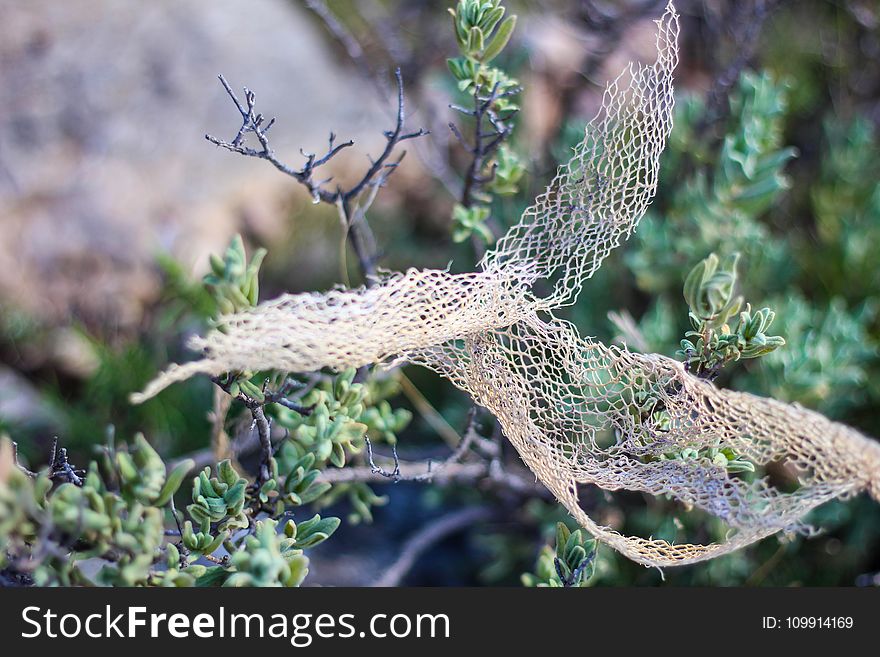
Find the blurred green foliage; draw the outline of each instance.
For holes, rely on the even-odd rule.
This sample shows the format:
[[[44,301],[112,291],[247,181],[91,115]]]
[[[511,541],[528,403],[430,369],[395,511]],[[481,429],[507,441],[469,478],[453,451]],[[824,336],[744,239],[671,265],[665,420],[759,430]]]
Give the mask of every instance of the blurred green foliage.
[[[567,519],[553,501],[497,495],[480,487],[421,487],[402,508],[363,482],[327,484],[320,472],[362,461],[365,434],[376,443],[425,446],[435,438],[431,425],[402,406],[396,377],[375,371],[295,379],[273,372],[230,373],[222,379],[230,392],[262,405],[275,430],[289,432],[271,455],[268,479],[259,482],[230,460],[179,480],[181,465],[168,471],[161,459],[205,448],[210,438],[211,383],[203,378],[172,387],[142,406],[130,407],[127,398],[168,362],[185,358],[184,336],[203,329],[217,314],[251,306],[258,297],[259,250],[249,262],[240,239],[211,263],[206,281],[195,280],[171,257],[157,259],[165,286],[137,334],[119,339],[76,326],[95,356],[96,367],[79,381],[45,370],[27,373],[42,399],[58,413],[52,426],[20,426],[0,418],[0,427],[21,442],[24,460],[36,463],[55,432],[78,462],[92,460],[82,485],[15,473],[0,497],[0,558],[11,558],[26,545],[44,559],[30,575],[34,582],[159,585],[298,585],[308,571],[307,550],[334,534],[339,519],[310,517],[328,507],[356,524],[376,519],[374,534],[384,537],[397,522],[408,536],[425,508],[489,502],[506,518],[473,538],[471,552],[446,554],[446,560],[473,562],[471,582],[539,585],[657,585],[662,577],[594,544],[581,530],[557,529]],[[872,38],[859,20],[833,3],[790,3],[770,20],[753,69],[743,71],[733,88],[721,124],[705,127],[706,100],[679,84],[674,130],[664,155],[657,198],[630,241],[612,254],[567,314],[587,334],[624,340],[631,349],[678,355],[698,372],[718,374],[717,384],[797,402],[877,436],[880,432],[880,269],[874,246],[880,239],[880,165],[875,100],[857,93],[875,65],[860,49]],[[517,127],[476,171],[483,180],[469,205],[453,205],[450,231],[445,232],[450,198],[438,184],[412,204],[403,192],[376,223],[389,266],[444,266],[454,254],[456,270],[470,271],[474,264],[455,242],[493,239],[492,220],[509,224],[522,210],[549,176],[544,159],[563,162],[583,135],[583,103],[568,104],[545,155]],[[852,585],[860,575],[880,571],[880,510],[861,498],[824,504],[809,520],[826,530],[820,537],[776,537],[705,564],[664,572],[670,585]],[[493,101],[498,118],[511,118],[530,92],[532,47],[515,29],[510,11],[531,12],[530,3],[463,0],[453,7],[447,67],[435,52],[418,60],[417,77],[445,80],[452,103],[473,104],[475,94],[526,89]],[[675,540],[710,541],[724,537],[724,525],[658,498],[585,490],[584,503],[602,522],[622,532]],[[0,313],[1,355],[13,365],[19,348],[43,349],[49,334],[24,316]],[[458,427],[468,411],[468,400],[426,372],[409,374],[449,423]],[[272,244],[270,291],[311,288],[317,274],[298,272],[288,249]],[[110,445],[95,457],[90,448],[105,441],[108,424],[124,437],[145,433],[127,448]],[[245,404],[233,403],[226,426],[240,432],[252,422]],[[306,205],[298,210],[297,222],[335,226],[333,218]],[[178,487],[180,537],[168,538],[162,532],[177,525],[167,502],[169,489]],[[83,556],[102,559],[99,571],[61,557],[73,544]],[[358,3],[340,3],[347,26],[364,28]],[[716,453],[732,471],[752,474],[735,453]],[[289,386],[294,406],[266,400]],[[681,81],[700,66],[684,57]],[[759,359],[741,360],[769,346],[777,347]],[[443,4],[429,9],[439,26]],[[286,516],[310,509],[297,524]],[[740,295],[761,307],[736,305]],[[42,538],[45,526],[60,530]]]
[[[210,477],[210,467],[191,481],[193,505],[188,506],[182,532],[174,539],[167,538],[168,515],[181,525],[171,501],[194,462],[185,459],[167,472],[165,463],[141,435],[128,447],[106,444],[82,478],[73,471],[62,471],[57,461],[39,472],[27,473],[13,464],[13,447],[7,438],[1,439],[0,456],[7,469],[0,490],[0,569],[7,583],[14,577],[21,583],[43,585],[168,586],[299,586],[308,572],[308,559],[302,551],[326,540],[339,527],[338,519],[317,517],[297,523],[289,519],[278,534],[276,519],[257,519],[245,509],[253,509],[254,493],[227,460],[217,464],[217,477]]]

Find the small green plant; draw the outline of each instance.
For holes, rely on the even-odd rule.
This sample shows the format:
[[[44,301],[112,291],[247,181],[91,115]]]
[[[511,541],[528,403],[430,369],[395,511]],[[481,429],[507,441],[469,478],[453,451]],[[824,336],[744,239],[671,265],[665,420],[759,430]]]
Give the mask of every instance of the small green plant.
[[[295,587],[300,585],[308,573],[308,560],[296,545],[297,526],[291,521],[286,522],[282,534],[277,533],[275,520],[269,519],[258,522],[254,535],[246,538],[246,549],[235,554],[232,558],[232,565],[236,571],[226,582],[226,586],[241,587],[247,586],[268,587]]]
[[[259,271],[266,254],[266,249],[257,249],[248,262],[243,241],[240,235],[236,235],[222,258],[214,254],[210,255],[211,272],[203,278],[204,285],[214,298],[221,314],[229,314],[241,311],[256,305],[259,295]]]
[[[556,527],[556,544],[554,549],[549,546],[544,546],[539,554],[534,573],[524,573],[520,579],[526,587],[588,587],[594,574],[598,545],[596,539],[588,539],[586,533],[581,529],[572,532],[565,523],[559,522]]]
[[[516,24],[516,16],[504,17],[506,10],[499,0],[459,0],[456,9],[449,9],[461,57],[449,61],[449,66],[459,83],[459,88],[463,91],[470,91],[476,87],[491,88],[497,84],[502,85],[501,92],[517,86],[515,81],[508,80],[501,70],[489,66],[490,62],[501,53],[508,43]],[[509,104],[501,103],[499,109],[510,108]]]
[[[461,130],[451,124],[454,133],[471,157],[464,179],[462,194],[452,213],[453,241],[462,242],[474,236],[480,243],[491,244],[495,237],[488,224],[493,196],[509,196],[517,193],[525,168],[519,157],[505,142],[512,132],[511,121],[519,109],[513,98],[519,91],[519,83],[502,69],[491,64],[508,44],[516,24],[516,16],[505,17],[506,9],[499,0],[459,0],[455,9],[449,8],[460,55],[447,61],[459,91],[469,95],[471,102],[467,107],[453,105],[454,109],[473,119],[474,125],[470,143],[466,142]]]
[[[456,204],[453,209],[453,231],[452,235],[455,242],[464,242],[475,234],[487,243],[491,243],[494,237],[486,222],[490,214],[490,208],[485,206],[476,206],[468,208],[460,204]]]
[[[342,483],[333,486],[315,481],[318,473],[329,466],[343,468],[353,456],[364,452],[365,436],[377,443],[396,444],[397,434],[411,422],[412,414],[406,409],[394,409],[387,400],[400,390],[393,379],[370,378],[364,383],[354,383],[355,369],[348,369],[334,378],[322,381],[301,399],[299,409],[274,403],[271,413],[277,424],[289,432],[291,440],[285,441],[276,452],[273,466],[285,474],[282,490],[286,500],[301,499],[303,503],[314,503],[320,508],[345,498],[353,509],[347,518],[354,523],[372,521],[372,507],[387,504],[387,497],[376,495],[368,484],[361,482]]]
[[[363,451],[365,436],[392,444],[396,442],[396,433],[404,429],[412,418],[407,409],[393,409],[386,399],[400,391],[392,376],[369,376],[366,382],[355,382],[356,370],[349,369],[334,377],[321,375],[310,385],[279,373],[232,372],[213,379],[219,387],[249,410],[260,437],[262,456],[260,472],[250,487],[261,510],[275,517],[304,504],[327,505],[346,495],[354,509],[350,517],[353,521],[371,520],[370,507],[387,502],[386,498],[375,495],[366,483],[342,484],[332,494],[330,483],[317,481],[321,471],[329,467],[343,468],[353,455]],[[257,301],[259,271],[265,252],[259,249],[248,262],[242,239],[236,235],[223,259],[211,257],[212,273],[205,277],[204,284],[217,301],[218,307],[238,310],[254,306]],[[208,492],[215,486],[235,487],[239,485],[223,472],[219,480],[209,480],[205,472],[202,482]],[[271,423],[287,431],[289,439],[273,448],[270,433]],[[200,519],[211,512],[211,503],[206,503]],[[213,508],[220,514],[222,504],[218,499]]]
[[[678,355],[684,359],[690,371],[705,378],[714,378],[727,363],[744,359],[757,358],[771,352],[785,344],[785,340],[779,336],[766,335],[775,317],[775,313],[767,307],[754,312],[749,304],[741,311],[743,300],[741,296],[734,296],[737,274],[736,270],[739,254],[735,253],[721,260],[713,253],[696,265],[687,276],[684,286],[684,296],[689,309],[689,318],[692,328],[681,342],[681,348]],[[736,323],[732,328],[731,320],[738,316]]]

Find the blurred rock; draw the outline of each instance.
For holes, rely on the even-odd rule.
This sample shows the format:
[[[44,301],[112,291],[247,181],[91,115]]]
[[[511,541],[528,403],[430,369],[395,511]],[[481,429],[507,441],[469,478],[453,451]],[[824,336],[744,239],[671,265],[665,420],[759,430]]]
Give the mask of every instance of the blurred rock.
[[[257,93],[258,109],[279,119],[273,131],[275,150],[294,165],[302,160],[297,149],[320,150],[331,130],[358,143],[338,164],[361,163],[365,150],[381,145],[389,108],[376,108],[374,92],[341,62],[320,33],[320,25],[296,3],[279,0],[236,1],[160,0],[137,4],[120,0],[83,0],[75,2],[0,0],[0,225],[0,308],[9,303],[48,323],[64,324],[75,318],[86,325],[123,331],[137,325],[144,306],[157,294],[158,276],[152,264],[156,251],[168,250],[184,262],[202,267],[208,252],[220,250],[243,222],[261,235],[273,235],[297,186],[267,164],[217,150],[204,140],[205,131],[231,139],[241,120],[216,78],[221,71],[235,88],[246,85]]]

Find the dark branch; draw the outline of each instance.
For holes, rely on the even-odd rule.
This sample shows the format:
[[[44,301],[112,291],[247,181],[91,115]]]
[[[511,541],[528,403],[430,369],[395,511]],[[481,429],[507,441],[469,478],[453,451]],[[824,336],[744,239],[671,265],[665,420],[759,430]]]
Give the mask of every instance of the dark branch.
[[[261,454],[260,469],[258,476],[258,484],[262,484],[270,478],[270,461],[273,455],[273,447],[271,441],[271,425],[265,414],[264,407],[267,403],[282,403],[287,401],[286,396],[295,385],[288,378],[277,391],[266,394],[266,382],[263,387],[264,400],[255,399],[241,392],[236,395],[236,399],[243,403],[251,413],[253,420],[253,425],[256,429]],[[231,377],[227,382],[220,377],[212,377],[212,381],[226,393],[231,395],[231,385],[235,377]],[[293,402],[288,402],[297,409],[303,408]],[[310,412],[311,409],[301,409]]]
[[[364,437],[365,442],[368,454],[368,460],[371,472],[386,478],[391,479],[396,483],[402,479],[400,471],[400,462],[397,454],[396,445],[392,445],[392,453],[394,461],[394,470],[389,472],[376,465],[373,458],[372,444],[368,437]]]
[[[335,134],[331,133],[327,152],[319,158],[314,154],[303,153],[307,160],[303,167],[296,169],[279,160],[270,145],[267,131],[276,123],[273,117],[264,127],[265,117],[255,112],[255,93],[244,87],[245,103],[241,102],[224,77],[220,74],[218,78],[242,117],[242,124],[232,141],[225,141],[209,134],[204,135],[208,141],[235,153],[268,161],[280,171],[292,177],[305,186],[312,197],[328,203],[335,203],[336,193],[323,188],[313,178],[315,169],[327,163],[342,150],[354,145],[353,140],[335,145]],[[253,134],[262,148],[258,149],[244,145],[247,134]]]
[[[518,112],[513,111],[503,120],[492,107],[500,99],[512,96],[520,92],[522,88],[516,87],[501,92],[496,82],[488,96],[481,95],[482,90],[479,86],[474,89],[472,108],[467,108],[452,104],[450,108],[474,119],[472,143],[468,143],[461,131],[454,123],[449,123],[449,127],[456,139],[470,156],[469,164],[465,172],[459,202],[464,208],[471,208],[480,189],[493,180],[495,175],[495,166],[485,175],[486,163],[496,152],[511,133],[513,127],[508,123]],[[473,243],[478,255],[482,256],[483,244],[474,236]],[[491,230],[492,224],[490,219],[489,225]]]
[[[30,470],[26,467],[20,463],[18,449],[18,443],[14,441],[12,442],[13,452],[13,461],[16,467],[27,476],[32,479],[37,477],[39,475],[37,473]]]
[[[338,207],[349,233],[348,237],[357,257],[364,280],[369,284],[375,279],[377,256],[371,230],[364,216],[375,195],[399,165],[403,155],[391,162],[391,157],[399,143],[429,134],[424,129],[409,132],[405,131],[405,108],[403,79],[399,68],[394,71],[397,87],[397,109],[395,127],[385,132],[386,146],[378,158],[370,158],[370,165],[358,182],[348,189],[327,187],[332,178],[315,179],[316,170],[328,163],[343,150],[353,145],[353,140],[336,144],[336,135],[331,133],[326,153],[319,155],[300,151],[307,161],[301,168],[295,168],[278,159],[270,144],[268,132],[275,123],[274,118],[267,122],[262,114],[255,112],[255,93],[244,87],[244,103],[239,99],[223,76],[218,76],[222,85],[232,100],[242,118],[241,126],[233,139],[228,142],[206,133],[206,139],[216,145],[235,153],[268,161],[277,169],[301,183],[316,202],[323,202]],[[251,134],[256,138],[259,148],[246,145],[246,138]],[[362,205],[360,198],[367,189],[372,190]]]
[[[435,466],[432,461],[428,460],[425,470],[420,473],[403,475],[401,471],[401,464],[397,453],[396,446],[392,445],[392,455],[394,468],[390,473],[374,463],[372,446],[369,438],[365,438],[369,465],[372,473],[391,480],[395,483],[402,481],[430,482],[447,468],[454,464],[460,463],[469,451],[476,440],[480,438],[476,428],[476,408],[474,407],[469,411],[467,428],[460,442],[451,455],[446,459]]]
[[[58,438],[55,437],[52,444],[48,468],[42,472],[47,473],[49,478],[53,480],[61,480],[81,487],[84,483],[83,478],[85,471],[74,467],[70,463],[66,448],[58,448]],[[17,443],[13,441],[13,463],[23,473],[30,478],[35,478],[39,476],[40,472],[31,471],[20,463]]]
[[[384,132],[387,142],[384,152],[376,159],[360,181],[348,191],[341,194],[346,201],[356,198],[381,170],[398,143],[428,134],[426,130],[420,129],[414,132],[404,133],[405,117],[404,92],[403,81],[401,71],[399,67],[394,71],[397,87],[398,108],[396,124],[394,130]]]

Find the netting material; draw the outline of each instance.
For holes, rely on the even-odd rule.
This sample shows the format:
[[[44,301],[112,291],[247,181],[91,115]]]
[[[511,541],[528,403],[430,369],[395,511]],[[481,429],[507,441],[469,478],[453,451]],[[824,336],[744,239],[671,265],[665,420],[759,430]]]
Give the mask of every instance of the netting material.
[[[465,274],[412,269],[403,274],[386,274],[376,287],[282,296],[249,312],[222,318],[222,328],[192,342],[205,358],[169,369],[133,400],[142,401],[172,383],[199,373],[213,374],[241,370],[313,371],[325,367],[339,369],[395,360],[417,363],[439,372],[493,413],[528,467],[590,533],[636,561],[651,566],[682,565],[718,556],[777,532],[803,530],[801,519],[807,511],[835,497],[866,490],[880,500],[880,445],[855,431],[795,405],[719,389],[686,373],[681,363],[658,355],[641,355],[580,337],[574,326],[553,316],[553,309],[575,302],[582,285],[598,268],[605,256],[634,230],[656,191],[659,160],[671,128],[673,104],[672,74],[677,63],[678,18],[671,3],[658,23],[657,60],[652,66],[632,65],[606,88],[601,109],[569,163],[561,168],[545,193],[482,260],[478,272]],[[703,545],[628,537],[596,524],[579,504],[579,486],[590,484],[609,490],[629,490],[670,497],[721,519],[731,529],[725,542]],[[748,483],[703,455],[688,459],[664,458],[672,452],[726,447],[755,464],[779,463],[798,473],[799,487],[792,493],[779,492],[764,479]]]

